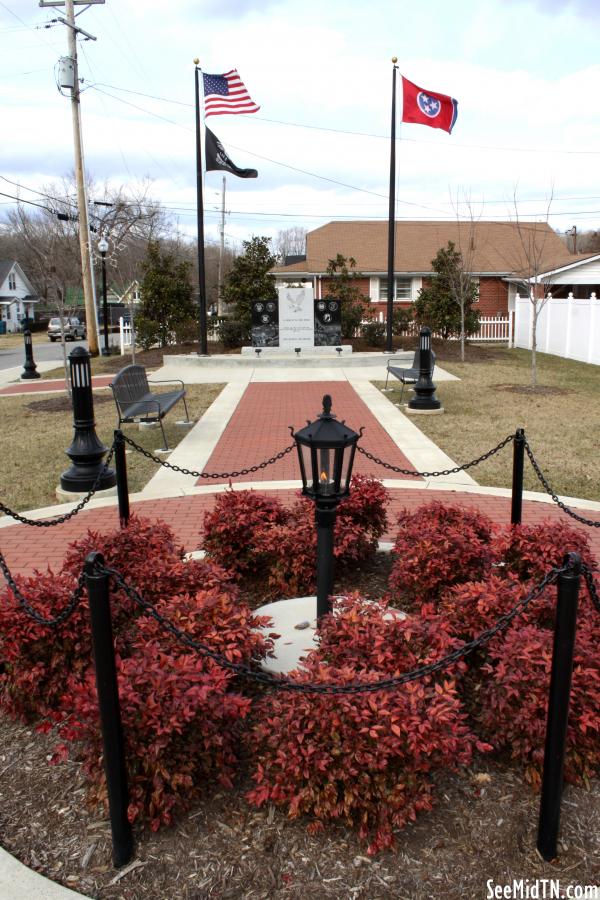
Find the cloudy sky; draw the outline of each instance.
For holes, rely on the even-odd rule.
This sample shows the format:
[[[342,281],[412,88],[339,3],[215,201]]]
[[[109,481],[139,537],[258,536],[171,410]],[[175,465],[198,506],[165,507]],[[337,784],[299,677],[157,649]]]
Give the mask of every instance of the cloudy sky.
[[[120,185],[152,178],[152,195],[170,210],[184,232],[195,233],[194,56],[207,73],[221,73],[236,67],[261,111],[254,115],[212,117],[208,122],[238,166],[259,169],[256,181],[227,177],[226,236],[231,245],[256,234],[276,235],[279,230],[299,225],[309,230],[334,219],[387,219],[392,56],[398,56],[399,73],[426,89],[452,95],[458,100],[458,119],[452,134],[410,123],[397,128],[397,217],[439,219],[469,213],[488,220],[515,217],[515,197],[521,218],[544,218],[548,209],[554,228],[600,228],[600,65],[598,52],[599,0],[428,0],[376,0],[370,4],[353,0],[260,0],[107,0],[104,5],[77,8],[79,25],[98,39],[79,43],[86,169],[95,180]],[[0,89],[4,110],[0,191],[39,201],[33,191],[68,173],[73,164],[70,102],[56,89],[55,66],[68,47],[65,25],[44,26],[65,10],[39,8],[36,0],[0,0]],[[205,211],[207,237],[216,239],[221,205],[222,173],[206,174]],[[0,197],[0,211],[9,209],[10,197]]]

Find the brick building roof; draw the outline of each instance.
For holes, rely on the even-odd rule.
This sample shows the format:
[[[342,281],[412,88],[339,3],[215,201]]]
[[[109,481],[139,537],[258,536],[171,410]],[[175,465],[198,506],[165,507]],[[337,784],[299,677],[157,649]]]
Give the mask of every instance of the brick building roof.
[[[547,223],[523,222],[461,222],[404,221],[396,223],[395,257],[394,270],[402,273],[425,274],[432,272],[431,262],[439,250],[447,246],[448,241],[453,241],[474,274],[507,275],[526,272],[528,261],[520,234],[536,248],[537,272],[545,271],[583,259],[588,255],[571,255],[561,239]],[[388,223],[384,221],[353,221],[349,222],[331,222],[307,234],[307,260],[273,268],[274,273],[324,274],[329,260],[339,254],[356,259],[356,270],[366,274],[387,272]]]

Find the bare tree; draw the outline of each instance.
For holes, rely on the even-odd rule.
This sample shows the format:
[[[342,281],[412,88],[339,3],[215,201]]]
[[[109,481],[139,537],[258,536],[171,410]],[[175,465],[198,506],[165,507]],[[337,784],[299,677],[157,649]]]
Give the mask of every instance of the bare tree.
[[[286,256],[297,255],[304,255],[306,252],[306,241],[307,229],[300,226],[295,226],[284,230],[280,230],[275,239],[274,246],[275,252],[279,260],[283,263]]]
[[[552,190],[547,203],[544,220],[533,222],[524,222],[519,216],[516,191],[513,196],[515,220],[521,258],[514,267],[514,272],[520,286],[531,305],[531,385],[534,390],[537,386],[537,333],[539,317],[551,294],[553,279],[551,272],[557,260],[552,258],[553,249],[548,245],[554,242],[554,233],[547,223],[553,198]]]
[[[472,303],[478,292],[473,274],[476,249],[476,226],[481,216],[475,217],[470,197],[465,193],[463,203],[467,208],[467,214],[459,217],[458,210],[459,203],[457,194],[456,201],[452,201],[457,219],[457,244],[458,255],[455,266],[451,267],[449,281],[450,295],[454,303],[458,306],[460,317],[460,334],[461,362],[465,361],[465,348],[467,335],[465,326],[467,317],[474,318],[471,309]]]

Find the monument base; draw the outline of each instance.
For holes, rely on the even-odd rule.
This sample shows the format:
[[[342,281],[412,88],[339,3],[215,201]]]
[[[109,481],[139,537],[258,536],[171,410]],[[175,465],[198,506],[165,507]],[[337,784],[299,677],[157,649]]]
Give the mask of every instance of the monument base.
[[[341,353],[338,352],[334,346],[300,347],[300,354],[297,354],[294,348],[245,346],[241,348],[241,356],[271,356],[275,355],[289,358],[319,356],[317,357],[325,356],[334,357],[351,355],[353,351],[352,345],[341,345]],[[257,355],[257,350],[262,351]]]

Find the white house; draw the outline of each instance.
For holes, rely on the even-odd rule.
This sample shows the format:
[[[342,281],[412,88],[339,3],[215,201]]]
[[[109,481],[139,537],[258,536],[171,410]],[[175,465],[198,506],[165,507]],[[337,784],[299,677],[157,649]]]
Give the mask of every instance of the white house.
[[[13,260],[0,259],[0,324],[0,331],[15,332],[20,330],[22,321],[26,317],[33,320],[35,316],[35,305],[39,302],[31,284],[18,263]]]

